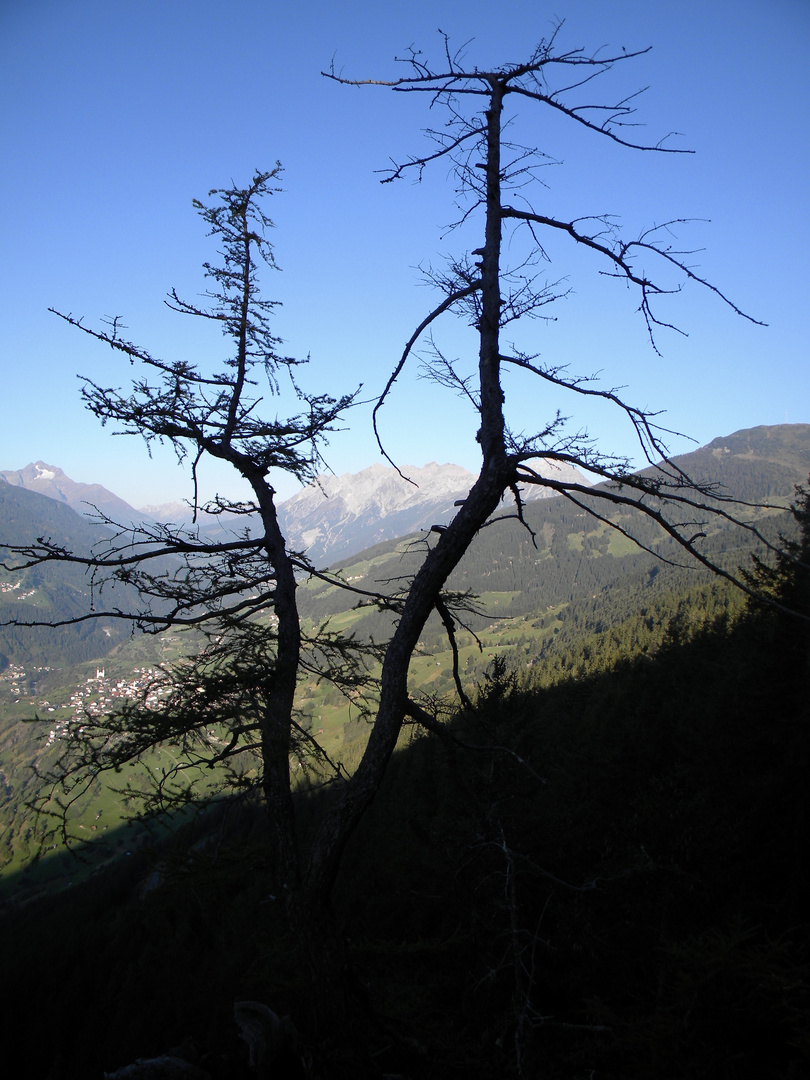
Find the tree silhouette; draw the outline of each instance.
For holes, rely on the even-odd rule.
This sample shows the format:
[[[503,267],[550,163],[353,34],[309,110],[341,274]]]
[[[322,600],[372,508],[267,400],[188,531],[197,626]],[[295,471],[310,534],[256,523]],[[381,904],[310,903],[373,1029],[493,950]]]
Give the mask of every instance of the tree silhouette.
[[[126,393],[85,382],[86,407],[122,432],[171,444],[190,463],[196,491],[196,466],[205,455],[224,461],[250,485],[248,502],[218,496],[202,510],[242,517],[242,532],[215,541],[176,526],[121,527],[92,557],[83,559],[44,538],[25,546],[5,545],[16,568],[48,561],[82,562],[98,585],[98,609],[151,633],[188,627],[197,646],[186,660],[159,674],[138,700],[73,728],[42,802],[52,795],[65,830],[72,805],[99,775],[168,745],[180,749],[176,762],[156,778],[150,806],[165,810],[199,795],[200,777],[216,776],[235,790],[249,789],[256,772],[264,797],[275,894],[284,910],[312,989],[306,1030],[310,1039],[355,1039],[345,987],[346,949],[328,906],[346,844],[377,791],[405,722],[440,731],[438,718],[408,692],[408,676],[415,647],[432,612],[438,612],[452,647],[460,608],[470,600],[447,593],[447,581],[481,528],[503,516],[523,519],[522,485],[541,485],[609,523],[612,509],[637,509],[677,542],[684,556],[729,577],[700,550],[708,521],[718,516],[754,530],[742,507],[709,483],[696,483],[671,461],[653,413],[630,404],[620,392],[506,345],[503,328],[518,320],[541,316],[567,290],[545,280],[546,237],[557,234],[601,262],[601,271],[635,290],[651,346],[657,353],[659,333],[676,328],[659,312],[659,300],[691,281],[748,319],[719,289],[697,275],[671,237],[678,223],[669,221],[628,240],[609,216],[558,219],[536,211],[530,200],[541,151],[511,142],[503,116],[506,102],[549,111],[628,150],[678,154],[663,141],[648,146],[631,135],[635,98],[575,103],[595,79],[642,54],[591,55],[558,47],[556,31],[523,63],[470,71],[445,43],[442,65],[434,69],[417,52],[405,57],[406,74],[390,81],[352,80],[328,71],[333,81],[428,95],[431,106],[445,108],[446,125],[430,130],[432,150],[393,164],[384,182],[450,164],[464,229],[476,228],[478,246],[455,255],[444,269],[428,272],[438,300],[407,341],[375,406],[374,427],[384,454],[380,412],[418,346],[441,316],[454,313],[478,334],[477,365],[463,366],[432,344],[425,367],[437,386],[462,394],[472,406],[482,458],[479,476],[450,523],[426,537],[424,560],[413,577],[370,599],[395,613],[394,633],[381,651],[323,628],[304,636],[296,602],[297,575],[314,572],[345,588],[347,583],[309,564],[305,553],[288,550],[278,519],[272,476],[277,469],[307,483],[317,475],[322,443],[356,398],[305,394],[296,381],[298,361],[284,356],[270,326],[274,303],[260,297],[259,265],[274,266],[263,202],[273,193],[279,170],[257,173],[248,187],[211,191],[214,203],[195,205],[221,248],[220,265],[204,264],[212,286],[206,307],[169,295],[171,310],[217,324],[233,348],[222,369],[210,371],[186,360],[166,362],[124,339],[118,320],[94,330],[69,314],[62,318],[125,356],[143,372]],[[364,754],[351,776],[330,760],[296,714],[296,685],[310,675],[331,680],[360,699],[372,720]],[[567,421],[561,401],[595,396],[613,405],[632,427],[650,469],[640,474]],[[297,828],[290,763],[317,758],[334,794],[304,840]],[[549,418],[529,435],[510,429],[502,376],[509,368],[534,381]],[[298,408],[283,420],[271,419],[262,394],[281,395],[283,382]],[[117,609],[110,584],[135,584],[144,602],[137,611]],[[602,482],[595,488],[553,474],[558,463],[585,469]],[[520,233],[516,262],[506,252],[505,229]],[[379,682],[371,679],[370,664],[382,660]],[[659,266],[661,279],[641,265]]]
[[[383,662],[378,706],[364,759],[319,831],[310,856],[309,873],[313,887],[334,880],[343,843],[376,789],[406,717],[435,729],[432,718],[407,692],[410,658],[431,611],[437,610],[453,643],[453,615],[440,607],[444,585],[480,529],[491,521],[506,493],[515,507],[501,516],[523,517],[520,485],[539,485],[558,493],[585,511],[619,528],[599,511],[599,505],[636,509],[656,523],[692,559],[741,584],[700,551],[706,522],[717,515],[756,532],[754,525],[738,516],[741,506],[710,483],[694,481],[670,459],[654,414],[631,404],[615,389],[600,389],[592,376],[581,376],[505,346],[502,330],[513,321],[538,316],[564,293],[561,286],[546,283],[536,269],[545,258],[543,232],[560,233],[602,259],[605,271],[636,289],[652,348],[657,352],[656,332],[676,328],[657,313],[656,300],[678,291],[685,280],[703,286],[740,316],[757,323],[687,265],[688,252],[675,250],[669,240],[676,221],[653,227],[634,240],[624,239],[609,216],[560,220],[535,212],[529,195],[541,151],[508,141],[502,113],[508,98],[553,110],[597,135],[634,150],[679,154],[660,143],[645,145],[624,134],[634,112],[633,99],[571,105],[573,93],[641,52],[604,56],[557,48],[558,26],[525,63],[469,71],[444,39],[444,64],[435,70],[414,50],[403,61],[409,73],[393,80],[350,80],[332,69],[323,75],[343,85],[385,87],[400,93],[427,93],[432,108],[445,107],[445,127],[427,129],[435,149],[392,164],[383,183],[422,173],[437,162],[450,166],[463,224],[475,220],[481,245],[450,260],[445,270],[428,272],[442,297],[410,337],[375,407],[374,422],[380,449],[386,454],[379,426],[380,411],[421,338],[445,312],[457,314],[476,329],[479,343],[477,369],[468,375],[432,343],[426,371],[440,385],[463,395],[474,408],[482,460],[478,478],[451,523],[441,530],[419,569],[400,594],[401,612]],[[507,420],[503,373],[513,367],[538,380],[541,388],[582,396],[597,396],[613,404],[631,423],[644,456],[654,470],[633,473],[627,460],[599,450],[586,431],[571,431],[560,408],[552,408],[546,425],[528,436],[511,430]],[[572,465],[596,475],[603,482],[594,488],[539,472],[538,463]],[[529,230],[533,250],[519,254],[517,265],[509,263],[502,232],[509,224]],[[637,266],[640,256],[658,260],[666,272],[681,279],[666,285]],[[516,194],[523,207],[509,201]]]

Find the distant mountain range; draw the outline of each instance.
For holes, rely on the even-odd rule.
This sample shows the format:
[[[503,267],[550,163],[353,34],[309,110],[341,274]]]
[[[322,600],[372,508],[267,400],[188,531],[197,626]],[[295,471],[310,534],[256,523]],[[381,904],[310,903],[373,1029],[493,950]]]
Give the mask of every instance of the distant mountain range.
[[[402,466],[402,474],[379,463],[355,473],[322,476],[279,506],[279,515],[290,546],[305,553],[317,566],[344,560],[377,544],[448,522],[454,511],[454,504],[468,493],[476,477],[458,465],[433,463],[421,467]],[[721,437],[676,461],[695,479],[714,479],[740,498],[756,501],[787,494],[793,484],[805,481],[810,470],[810,424],[760,426]],[[39,461],[19,470],[0,470],[0,489],[3,480],[14,488],[48,497],[86,517],[97,511],[117,522],[149,520],[190,524],[191,510],[182,503],[136,509],[99,484],[77,482],[67,477],[61,468]],[[202,534],[216,536],[230,527],[250,526],[250,519],[199,516],[197,526]],[[546,465],[549,476],[588,484],[587,480],[573,468]],[[551,490],[532,486],[524,491],[524,497],[531,502],[554,495]],[[36,536],[37,511],[32,507],[32,536]]]
[[[400,472],[377,463],[355,474],[325,475],[279,506],[279,515],[290,545],[306,554],[316,565],[347,557],[380,542],[447,522],[453,513],[454,502],[467,496],[476,476],[457,465],[431,463],[423,467],[404,466]],[[42,495],[59,502],[84,516],[100,513],[122,524],[149,520],[189,525],[192,515],[188,504],[178,503],[142,507],[139,511],[99,484],[74,482],[59,467],[39,461],[19,470],[0,471],[0,477],[12,486]],[[197,525],[203,535],[219,535],[231,524],[243,528],[251,519],[199,515]],[[569,466],[546,466],[547,473],[561,479],[575,479],[587,485],[588,481]],[[554,493],[532,486],[523,493],[528,502]]]
[[[415,532],[429,530],[433,524],[445,524],[452,516],[455,502],[466,497],[477,477],[459,466],[432,462],[424,467],[402,466],[401,473],[377,463],[357,473],[322,477],[282,504],[278,510],[290,545],[305,552],[315,564],[342,559],[384,541]],[[547,475],[588,484],[587,480],[572,467],[545,465]],[[549,489],[528,486],[523,494],[527,502],[554,495]]]
[[[381,571],[383,578],[403,573],[396,540],[446,522],[454,511],[454,502],[466,496],[475,477],[458,466],[431,464],[420,468],[403,468],[411,483],[389,468],[376,464],[356,474],[324,477],[281,505],[280,512],[288,541],[321,566],[392,557],[395,561]],[[588,533],[582,515],[563,498],[530,499],[525,518],[537,538],[536,548],[525,528],[483,530],[454,577],[453,588],[510,593],[509,611],[527,611],[565,600],[578,588],[595,595],[609,581],[626,575],[632,566],[644,573],[642,556],[611,543],[608,531]],[[110,533],[92,520],[92,506],[118,521],[143,519],[143,514],[100,485],[74,482],[59,468],[39,461],[20,470],[0,472],[0,542],[23,544],[43,535],[71,550],[85,554]],[[787,506],[796,484],[806,483],[810,472],[810,424],[750,428],[719,439],[675,461],[690,477],[722,483],[727,493],[752,504],[770,501]],[[82,567],[47,565],[14,575],[0,569],[0,620],[41,618],[46,608],[53,619],[70,618],[87,611],[91,601],[90,585]],[[74,660],[103,656],[128,630],[126,623],[100,621],[33,634],[12,626],[0,629],[0,670],[9,659],[50,663],[53,656]],[[713,546],[707,554],[737,566],[747,559],[745,539],[717,534],[704,542]],[[118,586],[114,596],[99,598],[97,582],[94,597],[100,609],[107,603],[133,611],[138,600],[128,587]],[[221,535],[230,523],[214,518],[198,523],[201,534]],[[623,558],[594,558],[616,552]],[[312,595],[312,603],[322,608],[321,598]],[[250,521],[234,518],[240,528]],[[342,596],[328,602],[343,604]]]
[[[481,631],[495,618],[545,617],[549,610],[585,604],[579,615],[604,628],[616,620],[638,612],[653,594],[680,594],[712,580],[711,572],[685,556],[678,544],[663,534],[655,521],[627,506],[608,506],[585,494],[575,504],[563,497],[534,501],[525,508],[523,525],[512,518],[480,531],[447,583],[450,591],[481,597],[481,615],[465,614],[466,625]],[[792,525],[785,510],[794,495],[796,485],[806,483],[810,469],[810,424],[752,428],[713,440],[708,446],[673,459],[682,472],[696,480],[721,484],[724,494],[750,506],[740,510],[743,518],[756,521],[759,531],[773,542]],[[387,592],[393,582],[407,581],[419,568],[424,551],[408,537],[383,542],[332,565],[359,589]],[[392,615],[370,604],[356,612],[356,597],[321,580],[311,579],[298,591],[299,609],[315,626],[330,617],[343,619],[361,639],[386,640],[391,631]],[[712,564],[735,574],[741,566],[748,566],[757,542],[750,530],[697,511],[701,524],[700,553]],[[437,617],[427,626],[421,640],[431,647],[447,637]]]

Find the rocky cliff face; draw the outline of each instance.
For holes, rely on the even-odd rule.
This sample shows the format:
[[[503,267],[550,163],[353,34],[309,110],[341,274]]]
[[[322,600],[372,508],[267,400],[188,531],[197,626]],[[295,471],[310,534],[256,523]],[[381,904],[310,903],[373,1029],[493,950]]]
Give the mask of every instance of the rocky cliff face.
[[[288,541],[293,547],[305,551],[315,563],[342,558],[387,539],[424,529],[447,520],[455,500],[466,496],[475,478],[459,466],[431,464],[423,468],[405,467],[401,470],[412,482],[405,481],[394,469],[375,464],[355,474],[322,477],[281,505],[280,514]]]
[[[290,546],[307,553],[314,563],[333,562],[386,540],[431,528],[435,524],[446,524],[454,511],[454,503],[466,497],[476,478],[473,474],[458,466],[433,462],[423,467],[402,466],[405,479],[391,468],[376,463],[358,473],[323,477],[279,506],[280,515]],[[575,470],[569,468],[552,472],[554,476],[586,482]],[[532,487],[524,493],[528,500],[545,497],[553,493],[545,489]]]
[[[465,498],[477,477],[460,466],[432,463],[422,467],[402,466],[402,476],[394,469],[377,463],[357,473],[323,476],[280,505],[279,514],[290,547],[306,553],[316,565],[324,566],[381,542],[446,523],[454,512],[454,503]],[[144,507],[139,511],[100,485],[72,481],[61,468],[39,461],[19,470],[0,471],[0,477],[12,485],[44,495],[86,516],[94,516],[97,511],[122,525],[151,519],[189,525],[192,511],[184,504]],[[251,518],[224,515],[211,518],[201,514],[196,524],[203,535],[218,539],[224,534],[251,525]],[[588,483],[574,468],[543,466],[549,476]],[[540,487],[528,487],[523,494],[528,502],[554,493]]]

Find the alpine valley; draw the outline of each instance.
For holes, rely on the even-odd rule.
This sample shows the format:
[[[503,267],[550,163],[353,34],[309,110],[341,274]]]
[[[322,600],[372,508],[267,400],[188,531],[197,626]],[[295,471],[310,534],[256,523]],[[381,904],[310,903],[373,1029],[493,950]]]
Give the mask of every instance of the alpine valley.
[[[806,1028],[810,991],[806,922],[807,632],[799,620],[753,606],[731,583],[688,561],[652,521],[618,507],[598,519],[562,496],[541,497],[529,490],[520,522],[507,502],[478,536],[447,586],[470,600],[455,628],[456,663],[471,703],[458,707],[451,647],[438,617],[426,627],[411,669],[411,693],[444,722],[446,739],[408,728],[382,789],[350,844],[335,906],[363,982],[388,1018],[375,1046],[391,1075],[496,1077],[519,1014],[542,1074],[557,1077],[804,1076],[810,1065]],[[59,1077],[92,1075],[144,1053],[126,1019],[149,1002],[153,1054],[187,1035],[225,1055],[228,1035],[210,1019],[249,990],[255,944],[278,967],[278,1006],[295,995],[295,977],[264,931],[242,947],[244,912],[273,900],[262,893],[262,860],[243,857],[261,819],[225,806],[196,825],[186,818],[162,840],[140,826],[125,828],[120,779],[98,792],[74,827],[89,841],[78,864],[56,845],[41,850],[42,824],[27,808],[38,787],[36,769],[57,756],[64,726],[87,711],[111,710],[148,683],[151,670],[180,662],[189,645],[183,633],[135,635],[126,621],[104,618],[52,629],[24,627],[37,618],[59,623],[91,610],[131,610],[135,594],[91,585],[77,568],[48,565],[0,575],[0,912],[9,949],[6,978],[15,986],[13,1024],[32,1054],[31,1075],[46,1075],[56,1049],[73,1065]],[[431,464],[322,477],[279,507],[289,544],[367,593],[395,590],[475,479],[458,466]],[[0,541],[15,545],[43,536],[79,553],[110,540],[100,516],[117,521],[187,521],[202,532],[245,527],[245,518],[191,520],[186,506],[134,508],[96,484],[72,482],[58,467],[41,462],[0,473]],[[775,542],[799,535],[790,507],[810,473],[810,424],[738,430],[674,461],[685,473],[745,502],[759,532]],[[350,699],[312,675],[301,682],[297,719],[348,772],[354,768],[369,730]],[[327,624],[383,643],[393,614],[317,577],[301,577],[297,594],[307,630]],[[753,533],[719,520],[706,530],[701,551],[731,574],[752,566]],[[44,992],[55,1035],[44,1040],[29,1003]],[[440,1072],[403,1035],[412,1023],[425,1033]],[[329,798],[329,790],[310,793],[302,771],[300,815],[305,830],[307,798]],[[97,939],[111,954],[96,964]]]
[[[702,570],[666,567],[600,522],[592,520],[547,488],[531,487],[523,491],[528,529],[511,520],[482,531],[451,583],[488,598],[498,616],[545,610],[552,602],[568,602],[582,595],[624,588],[642,572],[654,579],[696,581]],[[408,547],[448,520],[475,480],[471,473],[457,466],[432,463],[420,468],[405,465],[399,471],[376,464],[354,474],[326,475],[279,506],[279,512],[290,546],[306,553],[315,567],[343,565],[355,580],[370,574],[370,585],[405,571]],[[16,545],[43,535],[81,554],[110,536],[111,527],[152,520],[191,526],[192,510],[187,503],[136,509],[100,485],[71,481],[59,467],[39,461],[21,469],[0,471],[0,540]],[[8,622],[26,623],[44,612],[55,622],[104,606],[104,597],[94,593],[80,568],[50,565],[14,574],[0,570],[0,665],[27,663],[61,670],[65,663],[101,659],[129,636],[129,629],[102,619],[76,627],[27,630]],[[810,473],[810,424],[754,428],[719,439],[674,461],[696,480],[714,479],[727,493],[751,503],[789,504],[796,486]],[[305,583],[303,605],[315,615],[353,610],[355,600],[337,590]],[[707,541],[707,555],[721,551],[731,566],[746,560],[750,540],[732,529],[720,528]],[[195,527],[203,534],[250,526],[250,519],[199,514]],[[571,468],[547,467],[554,479],[588,481]],[[135,601],[118,585],[113,606],[124,610]],[[649,541],[651,525],[635,521],[638,538]],[[654,541],[662,554],[669,549],[661,537]]]

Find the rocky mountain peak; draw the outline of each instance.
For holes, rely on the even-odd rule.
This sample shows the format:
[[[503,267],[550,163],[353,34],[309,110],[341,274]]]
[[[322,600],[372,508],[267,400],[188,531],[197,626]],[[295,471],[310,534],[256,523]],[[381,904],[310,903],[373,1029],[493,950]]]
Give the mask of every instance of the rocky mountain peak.
[[[471,472],[457,465],[432,462],[421,467],[402,465],[399,470],[377,463],[356,473],[323,476],[281,505],[279,511],[289,541],[293,547],[304,550],[315,563],[343,558],[383,541],[410,533],[430,529],[433,524],[444,524],[452,517],[455,502],[466,497],[476,478]],[[588,483],[572,468],[546,465],[548,475]],[[527,500],[548,497],[553,491],[531,486],[523,492]]]
[[[79,514],[95,516],[96,510],[116,521],[127,522],[140,519],[141,515],[130,505],[101,485],[76,482],[66,475],[61,468],[40,461],[26,465],[23,469],[0,471],[0,476],[11,485],[41,494],[67,505]]]

